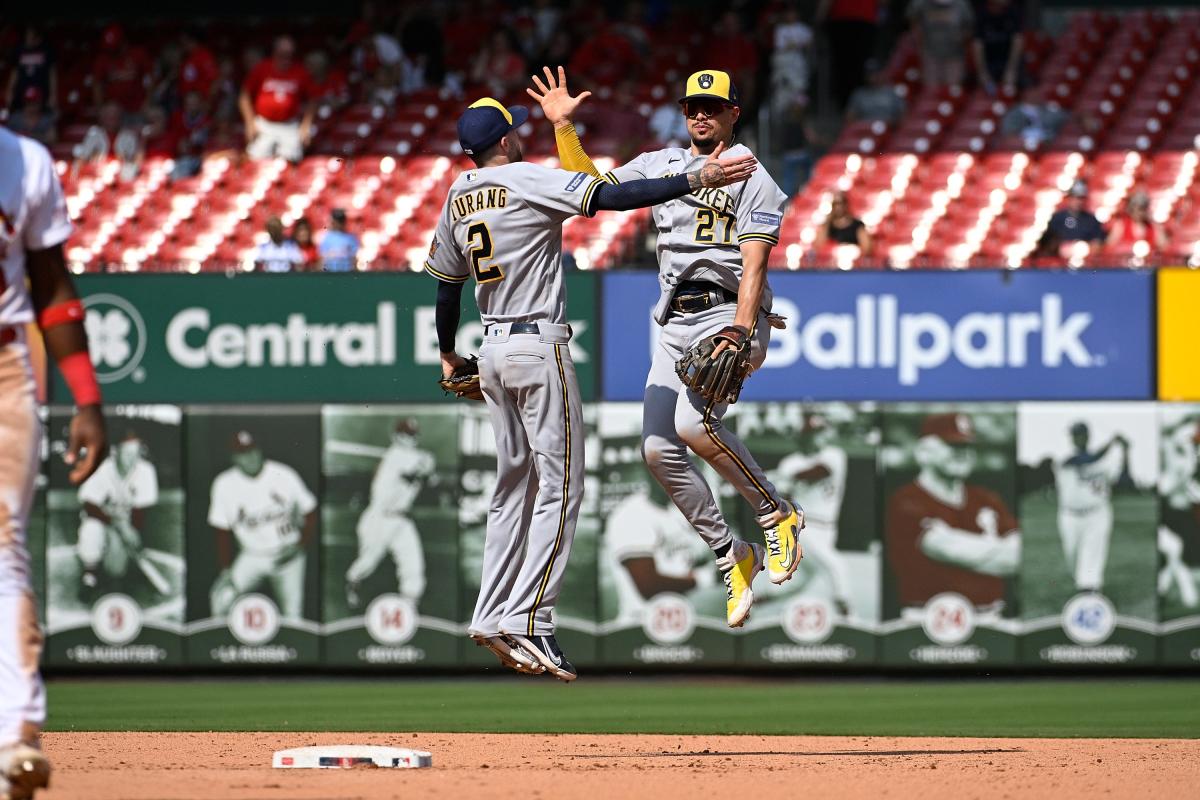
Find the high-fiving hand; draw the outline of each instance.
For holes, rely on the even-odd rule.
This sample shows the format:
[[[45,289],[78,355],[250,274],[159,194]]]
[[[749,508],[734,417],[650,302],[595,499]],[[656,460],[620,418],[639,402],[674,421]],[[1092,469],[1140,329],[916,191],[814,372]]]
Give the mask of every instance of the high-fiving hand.
[[[543,67],[545,82],[537,75],[530,76],[540,93],[531,88],[526,88],[527,93],[534,99],[538,101],[547,120],[556,126],[569,123],[573,114],[583,100],[591,96],[591,91],[584,91],[573,97],[569,94],[564,67],[559,66],[557,72],[557,79],[549,67]]]

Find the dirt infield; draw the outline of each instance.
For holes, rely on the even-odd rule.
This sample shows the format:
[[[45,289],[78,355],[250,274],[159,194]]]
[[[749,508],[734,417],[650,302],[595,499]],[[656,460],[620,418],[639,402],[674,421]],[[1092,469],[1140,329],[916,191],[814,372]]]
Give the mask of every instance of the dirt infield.
[[[1058,799],[1141,796],[1185,797],[1200,785],[1200,740],[1141,740],[629,735],[424,734],[230,733],[51,733],[44,742],[56,770],[47,800],[284,800],[378,800],[420,797],[470,797],[575,800],[645,797],[662,800],[714,797],[855,797],[988,798],[1047,797]],[[345,742],[394,745],[432,750],[433,770],[272,770],[271,752],[282,748]]]

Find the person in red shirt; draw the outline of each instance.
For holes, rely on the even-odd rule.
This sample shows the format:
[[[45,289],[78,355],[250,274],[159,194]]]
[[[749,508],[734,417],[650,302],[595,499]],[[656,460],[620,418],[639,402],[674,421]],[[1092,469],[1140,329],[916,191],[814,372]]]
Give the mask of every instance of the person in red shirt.
[[[896,583],[899,604],[905,608],[919,608],[938,593],[953,592],[962,595],[980,611],[1000,612],[1004,603],[1007,577],[1014,575],[1019,565],[1021,540],[1018,522],[1003,500],[992,490],[966,482],[976,465],[975,433],[969,416],[957,413],[932,414],[923,421],[913,454],[920,470],[914,481],[898,489],[888,501],[885,529],[885,549]]]
[[[126,116],[140,115],[145,105],[152,71],[152,62],[142,48],[129,45],[120,25],[112,24],[105,29],[101,38],[101,52],[93,66],[94,81],[93,85],[94,101],[97,108],[110,101],[118,104]]]
[[[200,37],[195,31],[185,29],[180,38],[180,46],[182,57],[178,78],[178,92],[181,97],[185,96],[190,92],[196,92],[207,101],[212,95],[216,86],[219,73],[217,62],[211,50],[204,46]]]
[[[851,95],[864,81],[864,65],[871,57],[875,48],[880,10],[880,0],[820,0],[816,14],[816,23],[826,31],[829,44],[828,69],[833,85],[833,92],[839,108],[845,108]]]
[[[296,244],[303,256],[303,260],[298,269],[303,272],[316,268],[320,258],[320,254],[317,245],[314,240],[312,225],[308,218],[301,216],[293,224],[290,237]]]
[[[1139,191],[1132,194],[1127,201],[1126,212],[1113,220],[1106,242],[1108,251],[1121,254],[1135,254],[1135,244],[1145,241],[1149,249],[1141,256],[1164,252],[1169,242],[1163,226],[1151,219],[1149,197],[1143,192]]]
[[[239,106],[245,126],[248,156],[255,159],[280,157],[296,163],[303,157],[303,149],[310,139],[315,106],[311,78],[307,70],[295,60],[295,46],[291,37],[283,36],[276,40],[271,58],[259,62],[245,79],[239,99]]]
[[[329,58],[324,52],[318,50],[308,54],[304,62],[312,81],[313,100],[319,103],[326,104],[336,109],[346,105],[350,99],[350,93],[346,75],[339,69],[330,67]]]
[[[640,70],[640,60],[636,51],[628,39],[614,25],[604,24],[578,48],[571,60],[569,67],[572,74],[578,74],[592,84],[603,86],[611,86],[623,78],[635,78]]]

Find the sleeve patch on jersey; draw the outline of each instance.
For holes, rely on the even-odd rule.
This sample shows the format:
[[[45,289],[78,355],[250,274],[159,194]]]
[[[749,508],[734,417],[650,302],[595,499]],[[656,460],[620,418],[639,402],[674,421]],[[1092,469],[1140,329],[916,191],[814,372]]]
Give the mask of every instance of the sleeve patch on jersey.
[[[439,247],[439,242],[435,235],[432,241],[430,248],[428,257],[431,259],[434,257]]]
[[[575,191],[585,181],[588,176],[587,173],[580,172],[575,174],[566,187],[566,191],[571,192]]]
[[[751,217],[751,222],[759,224],[777,226],[781,224],[782,216],[765,212],[752,212]]]

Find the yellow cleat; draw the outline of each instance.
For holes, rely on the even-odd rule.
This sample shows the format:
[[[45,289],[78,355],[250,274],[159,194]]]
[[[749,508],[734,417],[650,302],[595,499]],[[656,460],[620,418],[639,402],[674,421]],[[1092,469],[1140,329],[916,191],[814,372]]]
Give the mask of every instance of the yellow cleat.
[[[727,622],[729,627],[734,628],[741,627],[749,616],[754,600],[752,589],[752,584],[755,577],[764,567],[765,550],[761,545],[748,543],[734,539],[727,555],[717,559],[717,566],[721,570],[727,593]]]
[[[803,555],[803,548],[798,539],[799,531],[804,528],[804,511],[792,502],[784,502],[781,508],[772,513],[758,518],[759,524],[764,527],[764,535],[767,547],[767,568],[770,581],[775,584],[781,584],[790,579],[796,570]]]

